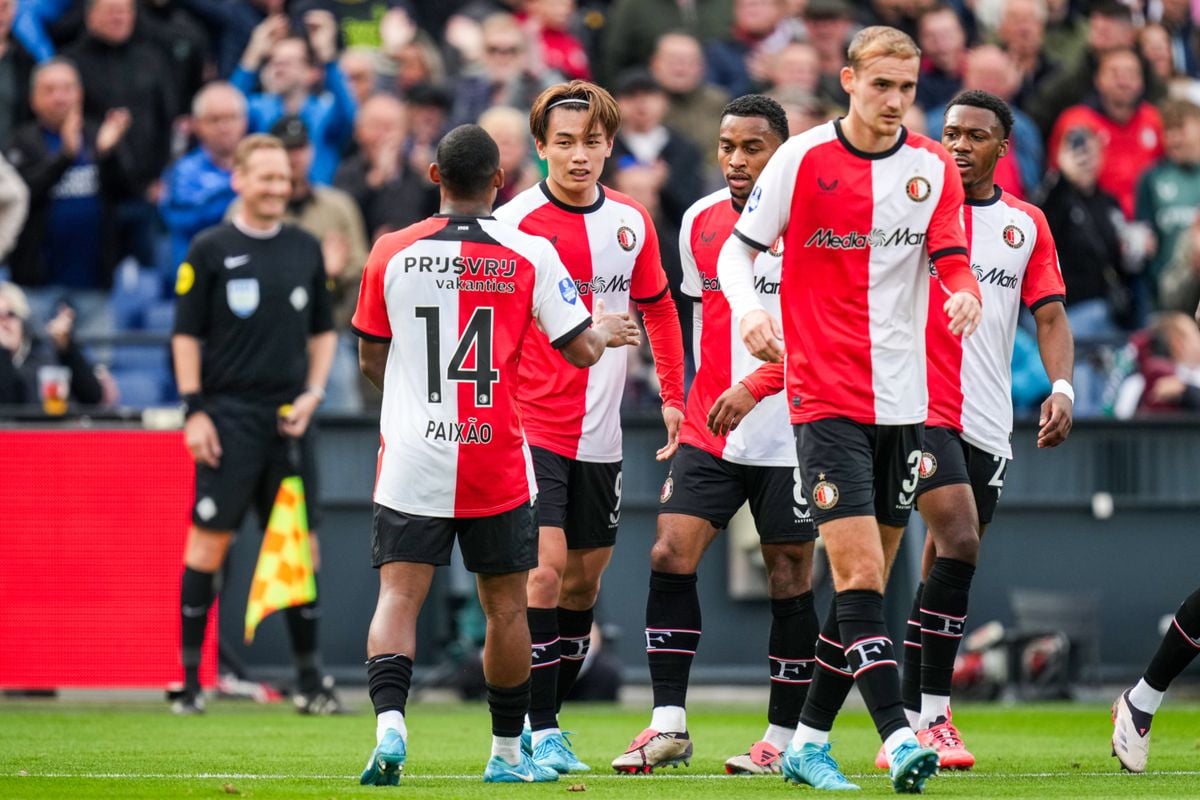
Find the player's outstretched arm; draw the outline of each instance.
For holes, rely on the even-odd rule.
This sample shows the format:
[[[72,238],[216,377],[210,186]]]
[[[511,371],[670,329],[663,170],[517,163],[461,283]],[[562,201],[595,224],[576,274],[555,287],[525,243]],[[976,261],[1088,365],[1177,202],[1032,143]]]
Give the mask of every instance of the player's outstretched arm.
[[[1041,407],[1037,444],[1039,448],[1055,447],[1067,439],[1073,423],[1073,391],[1070,383],[1073,372],[1073,339],[1064,306],[1061,302],[1047,302],[1034,312],[1039,350],[1045,370],[1052,383],[1052,391]]]
[[[603,299],[597,299],[593,311],[593,325],[582,332],[560,349],[564,358],[575,367],[586,368],[596,364],[607,348],[640,344],[640,330],[629,313],[605,313]]]
[[[390,342],[376,342],[363,339],[359,339],[359,363],[361,372],[378,390],[383,391],[384,377]]]

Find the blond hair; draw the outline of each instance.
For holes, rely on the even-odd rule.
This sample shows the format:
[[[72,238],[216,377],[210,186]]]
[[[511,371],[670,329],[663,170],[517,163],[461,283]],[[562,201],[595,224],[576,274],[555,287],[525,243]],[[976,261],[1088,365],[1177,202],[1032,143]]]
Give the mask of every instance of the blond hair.
[[[920,57],[921,51],[913,39],[907,34],[895,28],[887,26],[871,26],[862,29],[852,39],[847,52],[847,64],[853,69],[857,70],[862,67],[869,61],[879,58],[891,57],[905,60]]]
[[[614,138],[621,121],[619,106],[611,94],[603,88],[591,82],[579,80],[552,86],[543,91],[533,103],[529,117],[530,132],[536,142],[545,144],[550,110],[562,101],[569,101],[558,107],[587,111],[586,130],[591,131],[597,123],[602,127],[608,140]]]
[[[278,137],[268,134],[257,133],[249,135],[239,141],[234,153],[234,170],[240,171],[245,170],[250,156],[257,151],[275,149],[285,153],[286,149]]]

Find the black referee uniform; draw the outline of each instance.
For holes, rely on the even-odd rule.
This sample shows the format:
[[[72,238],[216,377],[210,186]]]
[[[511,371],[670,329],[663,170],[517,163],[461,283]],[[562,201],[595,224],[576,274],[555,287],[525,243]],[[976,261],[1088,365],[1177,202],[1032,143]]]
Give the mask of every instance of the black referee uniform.
[[[187,397],[188,413],[203,411],[211,418],[220,442],[221,456],[216,469],[197,461],[192,519],[195,527],[217,532],[237,530],[252,504],[261,526],[265,526],[282,478],[299,470],[304,480],[310,528],[318,528],[312,424],[299,442],[279,433],[279,406],[291,403],[308,389],[310,338],[333,330],[332,303],[319,242],[301,228],[284,224],[271,235],[255,235],[227,222],[195,236],[186,262],[179,267],[174,333],[200,340],[200,397]],[[297,709],[304,713],[329,713],[341,710],[330,679],[322,677],[317,644],[317,601],[287,609],[286,620],[298,673]],[[199,695],[198,669],[208,608],[213,598],[215,576],[185,567],[181,595],[182,633],[185,688],[175,713],[197,713],[204,710]]]

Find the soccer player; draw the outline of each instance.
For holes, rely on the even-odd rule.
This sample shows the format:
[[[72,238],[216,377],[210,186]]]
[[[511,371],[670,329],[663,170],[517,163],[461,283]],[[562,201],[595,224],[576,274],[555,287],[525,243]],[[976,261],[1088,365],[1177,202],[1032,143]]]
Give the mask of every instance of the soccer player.
[[[532,451],[539,492],[538,523],[541,527],[537,568],[530,573],[528,592],[533,668],[529,739],[523,740],[539,763],[550,765],[561,773],[588,769],[575,756],[559,728],[557,714],[588,653],[593,614],[603,572],[610,561],[620,518],[622,446],[619,407],[625,384],[627,360],[624,352],[607,353],[590,370],[571,370],[554,356],[549,339],[536,331],[524,340],[516,396]],[[683,415],[683,347],[678,317],[661,264],[656,230],[646,210],[634,200],[597,183],[621,120],[614,98],[599,86],[582,80],[551,86],[540,94],[530,111],[530,128],[539,156],[547,161],[548,179],[516,196],[497,211],[497,218],[551,241],[573,279],[583,303],[590,308],[599,299],[612,311],[626,311],[632,299],[642,313],[662,391],[667,443],[656,455],[662,461],[674,455]]]
[[[900,121],[914,99],[920,52],[909,36],[892,28],[872,25],[854,36],[839,80],[851,98],[847,117],[814,128],[784,143],[765,168],[719,258],[719,278],[747,348],[764,361],[786,360],[786,399],[795,428],[801,474],[830,562],[837,596],[816,647],[817,669],[794,736],[780,763],[786,779],[827,789],[853,789],[829,754],[828,735],[842,700],[829,688],[858,684],[886,749],[896,791],[917,793],[938,767],[937,752],[920,746],[904,715],[895,654],[883,620],[882,590],[915,495],[927,404],[925,334],[929,286],[927,263],[933,261],[948,295],[945,307],[953,335],[970,334],[981,316],[979,288],[970,270],[960,216],[964,191],[952,160],[937,143],[906,130]],[[763,306],[753,286],[753,255],[769,249],[782,234],[784,255],[781,277],[782,326]]]
[[[464,124],[441,140],[429,178],[440,186],[442,213],[378,240],[368,260],[352,325],[360,340],[360,364],[365,375],[384,392],[373,526],[373,564],[380,572],[380,594],[368,636],[368,687],[377,716],[377,745],[361,777],[361,784],[397,784],[405,762],[407,733],[404,714],[411,681],[417,619],[437,565],[446,565],[456,537],[467,568],[476,574],[479,597],[487,622],[483,663],[494,742],[483,780],[490,782],[557,781],[556,771],[536,766],[520,749],[520,736],[529,698],[530,647],[525,592],[528,570],[537,564],[536,490],[532,464],[513,394],[522,344],[534,319],[558,357],[581,369],[593,365],[608,348],[639,342],[637,324],[626,314],[605,314],[597,306],[595,322],[550,244],[490,218],[491,206],[503,179],[497,146],[481,127]]]
[[[922,743],[938,750],[942,768],[969,769],[975,763],[952,722],[949,703],[954,662],[965,626],[969,591],[979,554],[980,540],[996,509],[1012,450],[1011,362],[1019,310],[1022,303],[1033,313],[1042,361],[1053,387],[1042,405],[1037,447],[1054,447],[1065,441],[1072,424],[1073,341],[1065,310],[1065,289],[1051,232],[1041,210],[1012,196],[994,183],[995,164],[1009,150],[1013,119],[1007,104],[994,95],[974,90],[961,93],[949,102],[941,142],[956,164],[965,191],[964,219],[970,258],[987,310],[977,331],[966,341],[950,333],[937,291],[937,276],[932,277],[926,344],[928,359],[929,410],[917,488],[917,507],[928,528],[922,566],[923,582],[917,589],[905,639],[902,690],[907,715]],[[886,768],[886,762],[877,756],[876,767]]]
[[[747,94],[724,107],[718,137],[718,160],[728,186],[696,202],[684,215],[680,238],[684,293],[695,301],[693,314],[697,371],[687,406],[679,447],[661,492],[656,541],[651,550],[651,577],[646,609],[646,644],[654,695],[651,723],[612,764],[617,771],[641,773],[690,759],[693,749],[687,726],[685,704],[689,672],[700,637],[701,617],[696,571],[703,554],[744,502],[749,501],[760,537],[773,613],[768,656],[771,684],[767,733],[745,753],[726,760],[729,773],[779,773],[779,757],[794,732],[811,676],[818,625],[811,589],[814,530],[808,505],[797,482],[796,453],[784,403],[782,365],[758,362],[738,341],[716,273],[716,259],[768,159],[788,137],[787,113],[773,99]],[[765,307],[778,316],[781,252],[775,247],[756,256],[754,268],[755,288]]]
[[[172,348],[178,391],[184,402],[186,444],[196,463],[194,504],[181,585],[181,638],[185,685],[171,706],[176,714],[195,714],[205,710],[197,672],[210,608],[216,594],[216,574],[221,570],[235,531],[253,504],[264,528],[281,481],[300,466],[310,497],[315,497],[310,422],[323,396],[336,341],[320,243],[298,227],[282,224],[291,188],[287,153],[278,138],[260,134],[244,138],[235,150],[232,185],[243,205],[231,221],[199,233],[177,275],[177,303]],[[329,678],[321,676],[317,641],[316,601],[287,609],[288,629],[298,673],[297,709],[303,713],[334,713],[342,710]]]
[[[1148,757],[1151,724],[1169,686],[1200,652],[1200,588],[1186,598],[1173,617],[1171,624],[1144,674],[1135,686],[1123,692],[1111,707],[1114,730],[1112,737],[1112,753],[1124,769],[1138,773],[1145,771]]]

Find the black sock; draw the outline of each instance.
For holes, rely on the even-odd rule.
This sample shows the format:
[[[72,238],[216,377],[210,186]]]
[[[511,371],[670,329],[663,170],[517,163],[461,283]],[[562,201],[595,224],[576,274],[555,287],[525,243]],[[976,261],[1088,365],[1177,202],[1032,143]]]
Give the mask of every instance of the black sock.
[[[772,620],[769,643],[770,688],[768,718],[770,724],[792,729],[796,727],[813,678],[814,654],[819,627],[819,622],[814,608],[813,593],[809,591],[795,597],[771,600]]]
[[[954,663],[964,631],[970,586],[975,570],[974,565],[954,559],[938,557],[934,562],[923,591],[920,610],[921,636],[921,693],[950,697]]]
[[[563,702],[575,683],[590,648],[592,623],[594,618],[594,609],[579,611],[557,607],[560,656],[556,693],[556,711],[561,709]]]
[[[1172,623],[1144,675],[1145,682],[1156,690],[1165,692],[1171,683],[1190,663],[1200,652],[1200,588],[1188,597],[1178,609]]]
[[[819,730],[828,731],[832,729],[833,723],[854,683],[852,675],[847,664],[842,645],[835,597],[816,643],[814,675],[800,717],[801,724]]]
[[[905,639],[903,645],[903,669],[901,677],[902,698],[905,709],[920,714],[921,708],[921,691],[922,645],[920,626],[920,612],[923,594],[924,583],[920,583],[916,590],[912,607],[907,619]]]
[[[849,590],[836,594],[839,626],[847,662],[854,675],[854,679],[873,719],[881,739],[886,739],[891,733],[908,726],[901,698],[898,670],[891,639],[888,635],[883,616],[882,594],[867,590]]]
[[[520,736],[523,728],[525,714],[530,705],[531,693],[531,681],[527,680],[516,687],[504,688],[487,684],[487,699],[492,721],[492,732],[494,736],[511,738]]]
[[[208,613],[215,594],[215,573],[201,572],[185,566],[181,582],[180,608],[181,612],[181,654],[185,677],[185,690],[195,692],[200,691],[199,670],[203,643],[208,620]]]
[[[697,574],[677,574],[660,572],[651,570],[646,610],[646,647],[652,684],[654,706],[685,706],[690,669],[701,635],[701,612],[697,590]]]
[[[318,604],[319,594],[317,600],[297,606],[288,607],[285,612],[287,626],[298,675],[299,691],[308,694],[320,688],[322,679],[320,657],[318,650],[318,621],[321,613]]]
[[[369,693],[376,715],[386,711],[395,710],[404,714],[411,684],[413,662],[411,658],[402,654],[382,654],[371,658],[366,661]]]
[[[560,646],[557,609],[551,608],[530,608],[527,612],[532,645],[531,675],[529,685],[526,690],[529,694],[527,703],[531,727],[534,731],[557,727],[556,697],[560,664]]]

